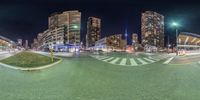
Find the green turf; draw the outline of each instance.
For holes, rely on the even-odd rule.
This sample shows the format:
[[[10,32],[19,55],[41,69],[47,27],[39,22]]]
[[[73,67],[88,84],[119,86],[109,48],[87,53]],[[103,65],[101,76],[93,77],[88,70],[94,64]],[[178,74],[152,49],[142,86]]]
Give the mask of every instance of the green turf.
[[[42,55],[30,52],[21,52],[17,54],[8,58],[1,60],[0,62],[10,65],[20,67],[30,68],[33,67],[37,67],[45,65],[50,64],[59,60],[59,59],[54,58],[54,61],[52,62],[51,58],[47,56]]]

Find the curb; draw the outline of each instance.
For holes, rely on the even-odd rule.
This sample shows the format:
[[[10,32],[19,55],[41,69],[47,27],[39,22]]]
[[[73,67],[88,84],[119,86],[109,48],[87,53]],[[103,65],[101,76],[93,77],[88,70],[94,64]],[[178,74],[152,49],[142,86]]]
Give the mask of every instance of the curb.
[[[178,64],[169,64],[167,65],[176,66],[180,66],[184,65],[195,64],[199,62],[191,62],[190,63]],[[200,63],[199,63],[199,64],[200,64]]]
[[[62,60],[61,58],[60,60],[56,62],[51,64],[38,67],[34,68],[26,68],[18,67],[10,65],[5,64],[0,62],[0,66],[1,65],[4,67],[13,69],[17,70],[28,71],[33,71],[45,69],[53,66],[54,65],[55,65],[61,62]]]

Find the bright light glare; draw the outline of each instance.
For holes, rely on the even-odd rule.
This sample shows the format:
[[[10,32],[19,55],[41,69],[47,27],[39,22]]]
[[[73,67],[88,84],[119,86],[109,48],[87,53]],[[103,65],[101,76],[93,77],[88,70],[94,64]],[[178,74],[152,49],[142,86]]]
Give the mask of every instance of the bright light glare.
[[[174,22],[173,21],[172,26],[178,26],[178,23]]]
[[[77,29],[79,27],[76,25],[74,25],[73,28]]]

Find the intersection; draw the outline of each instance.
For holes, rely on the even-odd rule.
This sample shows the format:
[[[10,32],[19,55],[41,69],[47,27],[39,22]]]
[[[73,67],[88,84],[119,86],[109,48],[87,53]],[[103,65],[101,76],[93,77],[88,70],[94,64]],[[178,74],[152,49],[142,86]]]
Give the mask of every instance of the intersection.
[[[131,100],[129,99],[138,100],[187,100],[189,99],[194,100],[198,100],[199,96],[199,88],[200,67],[199,69],[200,64],[198,62],[194,62],[189,64],[176,65],[172,65],[174,62],[174,60],[180,60],[176,57],[167,64],[162,64],[172,56],[166,57],[157,55],[159,54],[151,55],[141,54],[134,55],[123,53],[111,53],[113,54],[96,55],[80,54],[79,56],[69,57],[64,57],[62,62],[50,68],[38,71],[34,71],[30,72],[15,70],[0,66],[0,75],[1,79],[0,86],[0,99],[9,100],[17,99],[28,100],[54,100],[59,98],[59,100],[126,100]],[[133,58],[135,62],[135,66],[130,64],[133,64]],[[142,64],[142,61],[147,63],[149,64]],[[142,59],[141,63],[138,59]],[[152,59],[148,58],[152,56]]]

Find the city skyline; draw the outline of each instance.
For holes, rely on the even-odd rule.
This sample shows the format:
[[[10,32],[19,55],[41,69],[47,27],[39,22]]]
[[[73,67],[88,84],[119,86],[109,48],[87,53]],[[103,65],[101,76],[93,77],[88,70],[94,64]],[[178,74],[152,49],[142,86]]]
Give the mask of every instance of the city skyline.
[[[197,23],[199,19],[198,16],[200,15],[198,12],[194,14],[190,13],[190,12],[200,8],[196,5],[190,5],[194,2],[189,2],[187,6],[182,3],[176,5],[172,3],[170,7],[166,6],[170,4],[165,2],[165,6],[163,1],[160,5],[156,7],[161,9],[155,9],[155,5],[160,1],[145,2],[143,5],[141,2],[130,2],[126,1],[122,2],[123,1],[115,2],[105,2],[105,7],[97,6],[97,4],[102,5],[104,2],[97,2],[92,5],[91,6],[92,2],[88,1],[84,3],[69,2],[72,5],[67,6],[66,2],[57,2],[53,5],[49,5],[53,2],[41,2],[37,1],[31,5],[25,1],[22,3],[14,2],[11,6],[9,2],[5,2],[1,4],[3,8],[9,7],[10,9],[0,11],[5,14],[0,17],[0,22],[2,20],[0,33],[4,36],[16,41],[18,37],[23,39],[23,40],[27,39],[32,43],[33,38],[36,38],[38,33],[44,31],[48,26],[48,21],[46,18],[55,12],[60,12],[70,10],[80,10],[82,13],[82,19],[81,40],[85,42],[85,36],[87,32],[87,17],[92,16],[97,17],[102,19],[102,37],[103,37],[115,34],[123,34],[126,26],[128,30],[129,38],[131,38],[131,33],[137,33],[141,39],[140,33],[141,34],[140,26],[141,22],[140,21],[141,13],[149,10],[157,12],[165,16],[165,34],[171,34],[173,39],[175,38],[174,29],[169,26],[169,23],[174,20],[180,22],[182,25],[180,31],[186,31],[195,33],[199,33],[199,29],[197,28],[199,23]],[[13,12],[15,13],[9,14],[5,13],[7,11]],[[30,14],[30,15],[34,14],[36,16],[26,16]],[[145,5],[150,5],[146,8]],[[18,23],[15,27],[12,26]],[[195,27],[191,28],[192,24]],[[119,6],[120,2],[123,4]],[[128,7],[124,8],[126,4]],[[94,7],[96,9],[90,9]],[[26,7],[28,9],[22,9]],[[15,16],[15,18],[12,17]],[[27,17],[22,17],[25,16]]]

